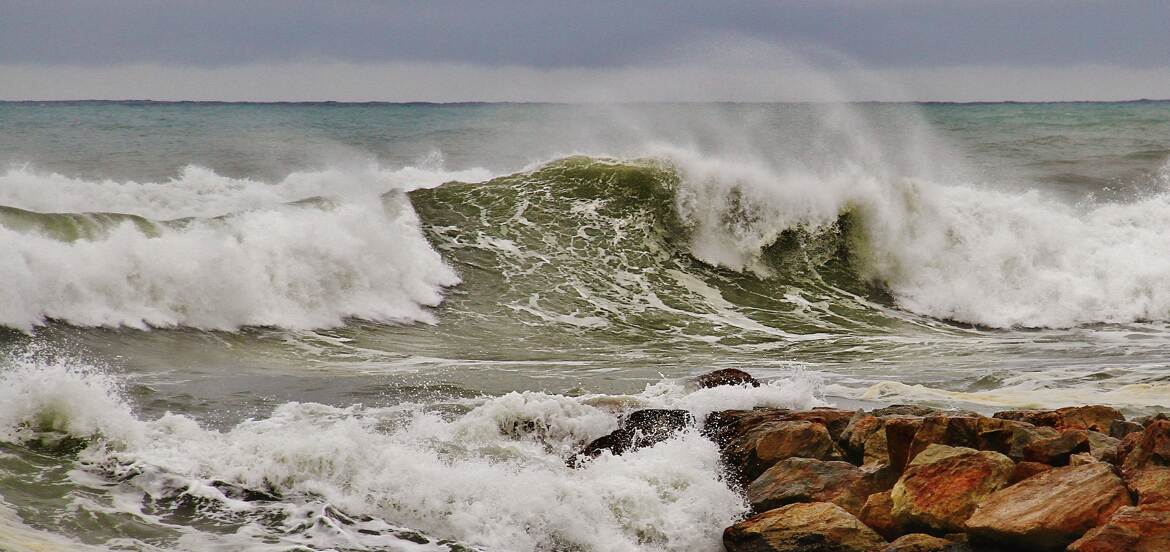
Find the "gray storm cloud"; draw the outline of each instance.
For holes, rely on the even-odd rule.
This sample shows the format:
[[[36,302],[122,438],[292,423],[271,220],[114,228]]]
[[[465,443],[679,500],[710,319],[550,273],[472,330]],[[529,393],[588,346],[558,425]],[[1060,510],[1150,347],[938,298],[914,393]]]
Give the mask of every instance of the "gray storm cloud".
[[[266,0],[246,2],[113,0],[48,2],[0,0],[0,99],[160,99],[222,100],[639,101],[669,100],[798,101],[826,99],[818,79],[846,82],[844,99],[872,100],[1123,99],[1170,96],[1170,3],[1163,0],[1105,1],[1067,0],[854,0],[567,2],[562,1],[416,2]]]

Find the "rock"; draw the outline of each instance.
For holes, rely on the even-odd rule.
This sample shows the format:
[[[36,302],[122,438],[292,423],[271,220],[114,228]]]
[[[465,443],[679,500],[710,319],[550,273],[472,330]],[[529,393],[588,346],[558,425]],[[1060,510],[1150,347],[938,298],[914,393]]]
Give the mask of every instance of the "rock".
[[[731,526],[724,531],[723,542],[727,552],[873,552],[885,546],[886,542],[875,532],[839,506],[828,503],[807,503],[790,505],[768,511]]]
[[[1047,426],[1060,430],[1071,429],[1090,430],[1108,434],[1114,422],[1118,420],[1125,421],[1124,416],[1117,410],[1111,407],[1100,405],[1089,405],[1078,407],[1069,407],[1052,410],[1018,410],[997,412],[992,416],[995,418],[1022,421],[1038,426]]]
[[[1089,529],[1102,523],[1119,508],[1130,504],[1130,498],[1120,478],[1113,473],[1109,465],[1101,462],[1058,468],[1037,475],[992,494],[984,500],[966,522],[968,532],[972,537],[986,542],[1039,551],[1060,550]]]
[[[1108,435],[1117,439],[1121,439],[1131,433],[1140,432],[1145,428],[1142,424],[1130,421],[1122,420],[1115,420],[1111,425]]]
[[[776,463],[748,486],[746,494],[754,510],[760,512],[799,502],[832,502],[855,515],[860,511],[871,491],[866,475],[862,470],[848,463],[839,461],[823,461],[806,458],[789,458]]]
[[[1091,451],[1088,434],[1085,430],[1067,430],[1055,437],[1033,442],[1025,446],[1023,452],[1023,460],[1058,466],[1068,465],[1070,456],[1078,453]]]
[[[684,410],[648,409],[632,412],[623,422],[621,428],[588,444],[580,454],[592,458],[607,450],[616,455],[658,443],[669,438],[679,431],[694,424],[694,420],[690,413]]]
[[[824,460],[840,460],[843,456],[826,427],[821,424],[808,421],[787,419],[794,414],[788,411],[769,409],[748,411],[728,411],[716,412],[708,416],[704,432],[720,446],[725,464],[739,482],[744,485],[758,477],[766,470],[781,460],[796,457]]]
[[[803,411],[793,412],[787,415],[786,419],[791,420],[807,421],[820,424],[826,427],[835,442],[840,440],[843,432],[852,418],[857,414],[857,411],[841,409],[819,407],[809,411]]]
[[[1046,464],[1034,462],[1023,461],[1016,464],[1013,472],[1009,480],[1009,484],[1014,484],[1027,479],[1038,474],[1052,469],[1052,466]]]
[[[1162,466],[1146,466],[1146,467],[1125,472],[1125,479],[1127,486],[1138,498],[1138,505],[1164,504],[1170,509],[1170,467]]]
[[[893,405],[872,410],[869,414],[878,417],[896,416],[923,417],[942,413],[939,409],[915,405],[906,405]]]
[[[1117,463],[1117,458],[1118,448],[1120,444],[1120,439],[1094,431],[1087,431],[1090,448],[1090,454],[1099,461],[1111,463]]]
[[[958,447],[978,448],[978,428],[980,418],[975,416],[963,416],[935,415],[924,418],[921,425],[915,433],[907,459],[909,463],[930,445],[934,444]]]
[[[902,472],[909,461],[911,448],[916,432],[923,422],[922,418],[894,418],[886,421],[884,426],[887,442],[887,453],[891,467],[898,472]]]
[[[1068,552],[1165,552],[1170,550],[1170,508],[1163,506],[1126,506],[1120,508],[1102,525],[1091,530],[1068,547]]]
[[[1025,459],[1024,451],[1027,446],[1038,441],[1058,437],[1061,433],[1049,427],[1038,427],[1028,423],[1016,421],[991,418],[980,418],[978,425],[978,449],[983,450],[992,450],[1003,454],[1016,461],[1021,461]]]
[[[844,452],[850,461],[860,464],[864,454],[866,441],[884,427],[884,420],[872,415],[859,412],[849,422],[841,433],[840,443]],[[884,441],[884,431],[882,437]]]
[[[890,465],[891,463],[888,445],[888,440],[884,427],[869,436],[864,443],[862,453],[861,461],[863,465]]]
[[[700,388],[709,388],[721,386],[740,386],[749,385],[753,387],[759,387],[760,382],[748,373],[734,368],[717,370],[699,375],[691,379],[691,382]]]
[[[1126,436],[1118,446],[1117,454],[1119,463],[1124,471],[1131,472],[1146,467],[1147,465],[1170,466],[1170,420],[1159,419],[1149,423],[1141,433],[1132,433]]]
[[[979,451],[969,448],[932,444],[910,462],[903,475],[891,490],[892,516],[897,522],[911,528],[917,527],[935,531],[960,531],[978,503],[986,497],[1006,485],[1014,470],[1014,463],[1004,455],[989,451]]]
[[[891,512],[893,506],[889,491],[871,494],[867,499],[858,516],[862,522],[887,539],[893,539],[905,532],[904,527],[893,518]]]
[[[967,544],[953,541],[921,533],[914,533],[900,537],[884,548],[881,552],[969,552],[970,548]]]
[[[1071,466],[1079,466],[1087,464],[1096,463],[1101,461],[1094,457],[1089,453],[1085,452],[1070,455],[1068,465]]]

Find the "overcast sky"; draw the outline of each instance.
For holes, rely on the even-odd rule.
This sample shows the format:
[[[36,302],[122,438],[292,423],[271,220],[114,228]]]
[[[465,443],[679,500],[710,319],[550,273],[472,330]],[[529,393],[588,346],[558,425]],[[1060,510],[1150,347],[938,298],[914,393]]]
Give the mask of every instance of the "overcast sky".
[[[1170,96],[1170,0],[966,0],[576,1],[534,1],[222,0],[0,0],[0,99],[150,98],[154,99],[347,100],[777,100],[824,99],[826,86],[849,99],[1118,99]]]

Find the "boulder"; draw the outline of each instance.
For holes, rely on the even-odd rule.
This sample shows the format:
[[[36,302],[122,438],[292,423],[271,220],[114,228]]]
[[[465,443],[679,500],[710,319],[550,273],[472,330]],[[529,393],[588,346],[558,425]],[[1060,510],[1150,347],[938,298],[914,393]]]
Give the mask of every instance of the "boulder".
[[[1163,506],[1126,506],[1120,508],[1102,525],[1091,530],[1068,547],[1068,552],[1163,552],[1170,551],[1170,508]]]
[[[1083,465],[1058,468],[1038,474],[1019,483],[993,493],[982,502],[966,522],[968,532],[973,538],[987,542],[1038,551],[1051,551],[1060,550],[1089,529],[1102,523],[1119,508],[1130,504],[1130,498],[1120,478],[1114,474],[1109,465],[1102,463],[1093,463]]]
[[[858,516],[863,523],[887,539],[893,539],[905,532],[904,527],[893,518],[891,511],[893,505],[889,491],[872,494],[868,497]]]
[[[843,461],[824,461],[806,458],[788,458],[775,464],[748,485],[746,495],[754,510],[760,512],[799,502],[831,502],[854,514],[859,513],[871,491],[871,484],[866,473],[857,467]]]
[[[1165,504],[1170,509],[1170,467],[1162,466],[1148,466],[1125,472],[1125,480],[1127,487],[1137,496],[1139,505]]]
[[[1118,462],[1127,473],[1150,465],[1159,466],[1170,466],[1170,420],[1157,419],[1152,421],[1139,433],[1132,433],[1126,436],[1118,446],[1117,454]]]
[[[980,418],[978,426],[978,449],[983,450],[992,450],[1003,454],[1016,461],[1025,461],[1025,447],[1037,442],[1058,437],[1061,433],[1051,427],[1040,427],[1024,422],[991,418]]]
[[[618,430],[597,439],[586,445],[580,454],[590,458],[595,457],[605,451],[618,455],[663,441],[671,437],[677,432],[694,424],[694,420],[690,413],[684,410],[648,409],[632,412],[627,416]]]
[[[962,530],[964,523],[980,501],[1007,484],[1014,470],[1014,463],[1004,455],[990,451],[979,451],[969,448],[932,444],[913,459],[891,491],[892,515],[895,521],[908,527],[944,532]]]
[[[1014,484],[1027,479],[1038,474],[1052,469],[1052,466],[1046,464],[1034,462],[1023,461],[1017,463],[1009,480],[1009,484]]]
[[[723,542],[727,552],[875,552],[887,544],[878,534],[840,507],[829,503],[805,503],[790,505],[768,511],[724,529]]]
[[[965,543],[957,542],[921,533],[913,533],[898,538],[884,548],[881,552],[970,552],[970,547]]]
[[[1066,430],[1055,437],[1035,441],[1025,446],[1023,450],[1023,460],[1042,463],[1054,466],[1068,465],[1070,457],[1074,454],[1090,451],[1090,444],[1088,434],[1085,430]]]
[[[1090,448],[1090,454],[1099,461],[1111,463],[1116,463],[1120,439],[1095,431],[1087,431]]]
[[[923,419],[913,438],[907,459],[911,463],[914,458],[929,446],[934,444],[978,449],[978,439],[980,418],[976,416],[933,415]]]
[[[1141,432],[1145,427],[1141,424],[1136,422],[1123,420],[1115,420],[1110,427],[1109,435],[1117,439],[1121,439],[1130,433]]]
[[[797,457],[825,460],[838,460],[844,458],[825,425],[805,420],[791,420],[793,412],[773,409],[762,409],[750,411],[726,411],[716,412],[708,416],[704,431],[720,448],[726,466],[740,484],[744,485],[758,477],[766,470],[781,460]]]
[[[843,451],[849,460],[855,463],[861,463],[864,456],[865,445],[868,439],[883,428],[885,423],[883,419],[873,415],[859,412],[851,419],[842,432],[840,442]],[[884,431],[882,437],[884,441]]]
[[[903,471],[910,460],[910,451],[916,433],[923,423],[923,418],[896,418],[887,420],[884,427],[887,443],[887,454],[890,466],[897,472]]]
[[[1067,407],[1054,410],[1014,410],[997,412],[992,416],[995,418],[1027,422],[1034,425],[1052,427],[1058,430],[1073,429],[1090,430],[1108,434],[1116,420],[1125,421],[1124,417],[1116,408],[1100,405],[1088,405],[1077,407]]]
[[[742,386],[749,385],[753,387],[758,387],[761,383],[748,373],[734,368],[717,370],[699,375],[691,379],[691,382],[699,388],[709,388],[721,386]]]

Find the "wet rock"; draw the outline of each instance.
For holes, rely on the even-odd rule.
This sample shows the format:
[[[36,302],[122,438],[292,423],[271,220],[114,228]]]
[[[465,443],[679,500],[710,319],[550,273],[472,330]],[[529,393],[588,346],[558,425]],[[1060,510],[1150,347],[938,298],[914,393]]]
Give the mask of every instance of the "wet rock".
[[[717,370],[699,375],[691,379],[691,382],[700,388],[709,388],[721,386],[740,386],[749,385],[753,387],[758,387],[761,383],[748,373],[734,368]]]
[[[1066,430],[1058,436],[1033,442],[1024,447],[1023,454],[1024,460],[1058,466],[1068,465],[1070,457],[1074,454],[1091,451],[1088,434],[1085,430]]]
[[[907,527],[928,529],[934,531],[959,531],[980,501],[1006,485],[1014,470],[1014,463],[1004,455],[989,451],[979,451],[969,448],[932,444],[910,462],[891,492],[892,508],[891,513],[894,519]]]
[[[1009,484],[1014,484],[1027,479],[1040,473],[1051,470],[1052,466],[1043,463],[1023,461],[1017,463],[1009,480]]]
[[[807,503],[790,505],[768,511],[731,526],[724,531],[723,540],[727,552],[871,552],[882,549],[887,543],[875,532],[839,506],[828,503]]]
[[[882,438],[884,442],[884,420],[871,414],[857,413],[849,422],[842,432],[840,440],[841,446],[848,459],[852,462],[860,464],[864,456],[865,445],[868,439],[876,433],[882,430]]]
[[[775,464],[749,485],[746,493],[754,511],[763,511],[798,502],[832,502],[855,515],[860,511],[870,493],[871,485],[865,472],[849,463],[838,461],[823,461],[806,458],[789,458]]]
[[[1120,478],[1115,475],[1108,464],[1093,463],[1084,465],[1058,468],[1037,475],[1005,489],[995,492],[984,500],[966,522],[968,532],[972,537],[985,542],[1038,551],[1051,551],[1060,550],[1089,529],[1102,523],[1119,508],[1130,504],[1130,498]]]
[[[953,541],[921,533],[913,533],[901,537],[895,540],[883,549],[882,552],[970,552],[970,547],[965,543]]]
[[[992,416],[995,418],[1022,421],[1038,426],[1047,426],[1060,430],[1071,429],[1090,430],[1108,434],[1114,422],[1119,420],[1124,421],[1124,416],[1116,409],[1102,405],[1089,405],[1077,407],[1067,407],[1054,410],[1014,410],[997,412]]]
[[[938,409],[916,405],[893,405],[872,410],[868,413],[876,417],[898,416],[915,417],[923,417],[931,415],[940,414],[942,411]]]
[[[904,527],[894,519],[891,512],[893,505],[889,491],[872,494],[868,497],[858,516],[862,522],[887,539],[893,539],[905,532]]]
[[[618,455],[667,440],[681,430],[694,424],[694,419],[686,410],[647,409],[633,412],[627,416],[618,430],[597,439],[587,445],[580,454],[590,458],[595,457],[606,451]]]
[[[1170,507],[1163,506],[1127,506],[1120,508],[1102,525],[1091,530],[1068,547],[1068,552],[1163,552],[1170,551]]]
[[[711,414],[707,419],[704,432],[720,446],[725,464],[740,483],[744,485],[760,476],[763,472],[781,460],[797,457],[824,460],[838,460],[844,458],[825,425],[805,420],[792,420],[793,412],[771,409],[748,411],[724,411]]]
[[[1111,463],[1116,463],[1118,450],[1121,440],[1095,431],[1087,431],[1090,448],[1090,454],[1099,461]]]

